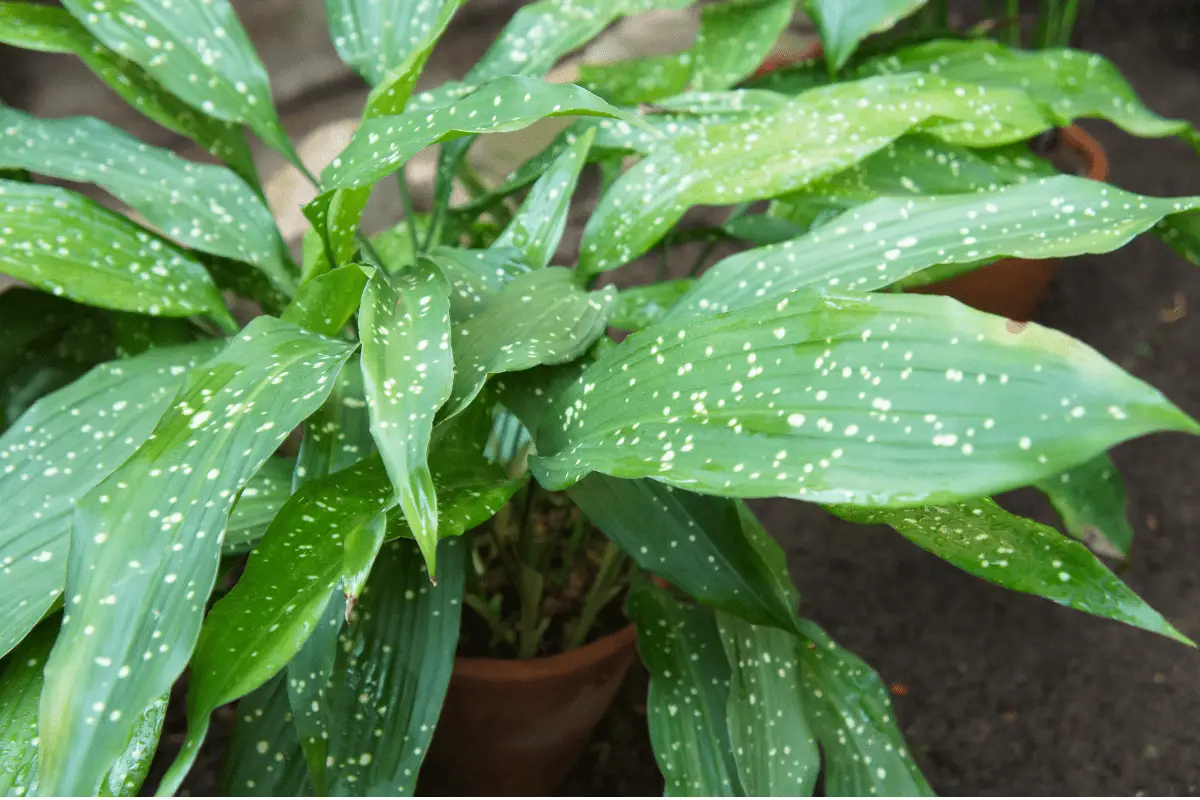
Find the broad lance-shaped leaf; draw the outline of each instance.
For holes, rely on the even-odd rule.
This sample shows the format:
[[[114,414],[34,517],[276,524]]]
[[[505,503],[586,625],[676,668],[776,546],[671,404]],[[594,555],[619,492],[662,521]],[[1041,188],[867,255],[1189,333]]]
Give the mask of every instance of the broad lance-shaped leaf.
[[[284,311],[280,318],[314,332],[329,336],[337,336],[358,310],[367,280],[367,274],[357,264],[350,264],[316,276],[301,286],[292,302]]]
[[[236,327],[223,299],[203,266],[187,254],[120,216],[79,195],[57,187],[0,181],[0,271],[44,290],[81,302],[106,308],[163,316],[208,315],[225,326]]]
[[[605,193],[583,232],[579,270],[589,275],[618,267],[649,249],[694,205],[739,203],[781,195],[851,166],[907,132],[925,130],[945,141],[972,146],[999,146],[1027,138],[1051,125],[1041,106],[1019,90],[980,87],[948,80],[936,75],[908,74],[885,76],[821,87],[785,101],[775,110],[704,124],[658,143],[647,158],[628,171]]]
[[[425,256],[436,265],[450,285],[451,317],[455,324],[462,324],[474,318],[485,308],[489,300],[516,276],[529,272],[530,268],[516,248],[502,248],[494,246],[486,250],[474,250],[443,246],[433,248]]]
[[[1152,137],[1180,135],[1194,144],[1196,135],[1188,121],[1163,118],[1144,106],[1133,89],[1111,62],[1098,54],[1062,48],[1027,50],[1012,49],[992,40],[977,38],[968,40],[940,40],[916,45],[868,61],[856,70],[858,76],[918,71],[934,72],[945,77],[993,87],[1019,87],[1050,108],[1063,126],[1078,118],[1102,118],[1137,136]]]
[[[453,669],[459,631],[464,575],[468,545],[458,538],[440,542],[438,584],[432,585],[420,550],[414,543],[402,540],[383,545],[378,565],[340,640],[327,703],[331,735],[329,745],[329,792],[333,795],[413,795],[420,767],[433,735]]]
[[[231,511],[222,540],[222,554],[227,556],[244,553],[252,549],[291,494],[291,482],[295,464],[293,459],[272,456],[255,474],[240,493]]]
[[[509,281],[494,295],[486,300],[481,311],[467,322],[457,322],[452,331],[455,371],[452,391],[446,405],[445,417],[453,416],[467,406],[485,384],[488,375],[523,370],[542,364],[563,363],[577,358],[603,334],[617,294],[612,286],[591,293],[580,288],[575,271],[557,266],[518,275]]]
[[[832,74],[843,66],[863,39],[873,33],[889,30],[899,20],[913,13],[925,4],[927,0],[859,0],[849,3],[838,0],[805,0],[804,5],[806,11],[816,25],[821,38],[826,60]]]
[[[120,55],[136,63],[164,87],[189,105],[223,121],[246,123],[267,144],[295,164],[300,163],[272,105],[268,75],[228,0],[206,0],[200,3],[182,3],[169,0],[110,0],[99,7],[89,0],[64,0],[64,6],[99,40]]]
[[[1105,184],[1071,176],[1056,176],[989,192],[910,198],[881,198],[853,209],[800,237],[781,244],[740,252],[713,265],[666,317],[675,322],[706,313],[736,310],[767,301],[781,301],[798,290],[813,287],[868,291],[882,288],[936,265],[959,264],[965,271],[984,261],[1005,256],[1038,259],[1114,251],[1166,217],[1200,206],[1200,198],[1153,198],[1129,193]]]
[[[740,781],[748,796],[811,796],[820,767],[820,757],[815,736],[808,722],[800,689],[800,668],[796,634],[769,627],[754,625],[734,615],[718,612],[717,623],[731,673],[730,690],[726,708],[729,738]]]
[[[23,2],[0,2],[0,42],[25,49],[78,56],[87,67],[124,100],[148,118],[170,130],[187,136],[227,164],[250,185],[257,187],[258,180],[249,146],[240,127],[211,117],[192,108],[164,89],[144,72],[138,65],[103,46],[63,8]]]
[[[166,409],[188,370],[215,354],[223,343],[205,342],[182,347],[158,349],[134,358],[100,365],[79,380],[35,403],[0,439],[0,508],[4,509],[5,523],[0,528],[0,578],[5,588],[0,594],[0,656],[9,651],[38,622],[62,592],[67,572],[67,557],[72,512],[83,496],[127,459],[148,436]]]
[[[593,470],[620,477],[649,477],[695,491],[741,497],[790,496],[820,502],[902,506],[964,499],[1028,484],[1082,462],[1124,440],[1158,430],[1200,432],[1200,427],[1151,387],[1129,375],[1085,345],[1057,331],[982,314],[947,298],[893,294],[828,294],[812,291],[730,312],[680,323],[670,319],[631,336],[601,357],[556,398],[536,434],[540,456],[530,461],[535,474],[548,489],[563,489]]]
[[[39,762],[38,713],[43,684],[42,671],[58,632],[57,620],[49,620],[40,626],[0,664],[0,796],[36,796],[39,792]],[[109,796],[136,796],[147,773],[158,744],[159,735],[166,712],[166,696],[154,703],[139,720],[123,749],[102,781],[99,793]]]
[[[225,796],[253,796],[276,797],[305,796],[315,793],[298,740],[289,705],[284,673],[281,673],[240,702],[237,707],[237,719],[222,768],[220,793]]]
[[[363,349],[361,363],[372,431],[405,516],[429,562],[431,574],[436,574],[436,547],[438,536],[438,512],[436,495],[428,465],[429,442],[436,412],[450,396],[454,375],[449,312],[449,285],[437,269],[427,261],[420,261],[391,276],[379,268],[364,292],[359,321]]]
[[[984,499],[946,505],[894,510],[859,509],[836,506],[831,509],[844,519],[865,524],[888,523],[916,545],[987,581],[1014,590],[1037,595],[1090,614],[1116,620],[1186,642],[1185,638],[1102,564],[1087,548],[1049,527],[1004,511],[991,500]]]
[[[42,120],[7,107],[0,107],[0,166],[21,167],[40,174],[76,182],[94,183],[132,208],[166,236],[196,250],[255,264],[279,287],[289,288],[295,283],[284,261],[283,245],[270,212],[258,194],[240,178],[222,166],[187,162],[168,150],[148,146],[116,128],[97,119],[81,117]]]
[[[325,247],[325,258],[318,273],[305,270],[301,282],[307,282],[321,272],[332,270],[347,264],[359,247],[355,235],[358,230],[361,217],[370,196],[370,186],[322,193],[301,209],[310,222],[313,230]]]
[[[595,129],[589,129],[575,139],[533,186],[516,215],[492,246],[499,247],[517,247],[523,252],[525,262],[532,268],[539,269],[547,266],[557,248],[565,229],[570,202],[580,173],[586,162],[588,152],[595,137]]]
[[[413,91],[433,50],[441,39],[454,15],[465,0],[435,0],[432,4],[419,0],[416,10],[422,13],[432,10],[436,12],[428,17],[418,33],[411,36],[407,46],[393,55],[403,54],[403,58],[397,58],[395,66],[391,68],[376,81],[367,80],[374,87],[368,96],[363,112],[363,119],[399,114],[403,112],[408,105]],[[455,84],[442,84],[436,92],[447,91],[446,102],[450,101]],[[411,7],[413,0],[397,0]],[[350,0],[361,5],[364,0]],[[370,4],[376,0],[365,0]]]
[[[257,688],[282,669],[311,635],[341,576],[344,538],[348,532],[371,521],[394,502],[379,459],[366,459],[349,469],[302,485],[282,508],[247,563],[245,571],[231,592],[214,605],[203,625],[192,656],[188,700],[189,731],[183,750],[164,778],[161,794],[173,794],[189,769],[207,732],[210,715],[215,709]]]
[[[815,623],[805,620],[803,636],[797,647],[800,665],[802,704],[824,752],[823,787],[827,796],[933,796],[933,791],[912,758],[897,724],[886,687],[877,674],[863,661],[831,640]]]
[[[326,9],[330,36],[341,59],[371,85],[379,84],[394,69],[403,64],[414,48],[422,46],[446,7],[457,8],[460,0],[435,0],[431,2],[416,0],[327,0]]]
[[[639,566],[684,591],[701,602],[759,624],[796,631],[798,595],[788,575],[785,555],[744,504],[722,498],[695,494],[649,480],[629,481],[592,473],[567,491],[589,520],[622,548]]]
[[[1155,228],[1155,232],[1161,239],[1181,256],[1194,264],[1200,264],[1200,214],[1194,213],[1187,213],[1166,218]]]
[[[727,2],[705,6],[702,10],[700,26],[692,52],[695,65],[693,87],[698,90],[708,91],[725,89],[754,72],[762,63],[793,17],[795,0],[727,0]]]
[[[90,491],[75,508],[68,568],[64,627],[46,668],[47,683],[40,723],[45,791],[55,794],[92,794],[138,716],[173,683],[187,663],[200,628],[204,604],[216,576],[222,533],[235,496],[294,428],[320,405],[353,346],[312,334],[268,316],[256,318],[225,350],[191,373],[152,435],[119,469]]]
[[[685,604],[644,578],[631,585],[628,602],[629,611],[637,625],[638,651],[651,676],[647,705],[647,719],[652,747],[665,781],[667,796],[737,796],[742,794],[727,728],[726,709],[730,687],[730,669],[712,611]]]
[[[1093,551],[1102,556],[1121,559],[1128,559],[1134,532],[1129,521],[1125,488],[1121,477],[1108,455],[1101,455],[1089,461],[1038,483],[1036,487],[1046,494],[1062,519],[1068,534],[1084,543]]]
[[[356,130],[349,144],[322,174],[322,185],[328,189],[360,187],[380,180],[398,169],[425,146],[477,133],[514,131],[522,129],[547,116],[587,115],[619,118],[637,124],[638,118],[611,105],[577,86],[551,83],[510,75],[491,82],[450,105],[365,120]]]

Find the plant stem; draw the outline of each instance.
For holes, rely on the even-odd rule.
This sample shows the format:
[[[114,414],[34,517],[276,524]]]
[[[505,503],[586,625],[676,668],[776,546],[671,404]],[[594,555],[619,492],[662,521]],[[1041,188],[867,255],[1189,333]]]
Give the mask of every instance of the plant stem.
[[[403,212],[412,244],[414,258],[424,252],[425,248],[420,239],[416,224],[416,217],[408,184],[406,178],[405,170],[402,168],[397,174],[397,179]]]
[[[1080,4],[1080,0],[1067,0],[1065,8],[1060,19],[1060,23],[1058,33],[1058,44],[1063,47],[1069,47],[1077,18]]]
[[[697,275],[703,267],[709,256],[710,256],[718,241],[716,237],[710,237],[701,250],[689,271],[687,276],[692,277]]]
[[[572,629],[565,648],[567,651],[577,648],[583,644],[599,613],[613,598],[614,583],[620,576],[624,562],[624,555],[614,542],[609,541],[606,546],[601,565],[587,596],[579,618]]]
[[[1008,42],[1011,47],[1020,47],[1020,5],[1019,0],[1007,0],[1007,12],[1006,10]]]
[[[355,238],[363,253],[376,269],[382,270],[387,273],[383,260],[365,235],[360,230],[355,232]]]
[[[569,574],[577,553],[582,543],[584,537],[589,527],[589,522],[581,509],[576,508],[578,514],[572,534],[564,551],[561,565],[555,579],[555,584],[561,587]]]

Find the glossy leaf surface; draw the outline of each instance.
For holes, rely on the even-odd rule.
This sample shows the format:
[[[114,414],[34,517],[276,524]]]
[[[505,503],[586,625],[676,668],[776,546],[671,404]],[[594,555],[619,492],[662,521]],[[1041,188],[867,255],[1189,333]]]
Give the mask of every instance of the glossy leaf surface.
[[[188,247],[256,265],[277,285],[288,289],[294,281],[285,263],[281,241],[269,209],[252,188],[225,167],[188,162],[168,150],[148,146],[115,127],[96,119],[83,117],[42,120],[7,107],[0,107],[0,166],[21,167],[40,174],[76,182],[95,184],[132,208],[167,237]]]
[[[110,473],[118,468],[144,441],[166,409],[188,370],[215,354],[221,345],[215,341],[178,348],[158,349],[138,357],[101,365],[74,383],[41,399],[0,438],[0,505],[5,511],[5,524],[0,529],[0,576],[6,589],[0,593],[0,655],[9,651],[40,619],[62,592],[67,572],[67,557],[73,510],[80,500]]]
[[[440,272],[425,260],[404,269],[393,277],[378,269],[365,290],[359,318],[363,346],[362,369],[373,437],[379,448],[403,512],[434,573],[438,532],[438,503],[428,465],[429,444],[436,412],[450,396],[454,374],[450,325],[449,286]]]
[[[453,538],[440,543],[438,583],[432,584],[421,551],[411,542],[402,540],[383,545],[376,568],[341,638],[327,696],[331,736],[329,744],[329,783],[331,795],[413,795],[417,776],[433,734],[450,679],[458,638],[467,544]]]
[[[291,481],[295,463],[291,458],[272,457],[254,475],[239,494],[229,516],[222,542],[222,554],[228,555],[246,552],[260,539],[273,519],[291,494]]]
[[[1090,614],[1116,620],[1179,640],[1184,638],[1082,545],[1048,527],[1005,511],[988,499],[902,510],[877,510],[833,508],[838,515],[855,522],[889,524],[916,545],[983,579],[1010,589],[1037,595]]]
[[[795,631],[798,595],[788,575],[785,555],[744,505],[735,501],[678,490],[653,480],[629,481],[592,473],[567,491],[589,520],[622,548],[639,566],[684,591],[702,603],[757,623]]]
[[[695,89],[705,91],[726,89],[751,74],[760,66],[792,19],[796,0],[731,0],[727,2],[705,6],[702,10],[700,26],[695,44],[692,50],[695,68],[692,84]]]
[[[650,477],[694,491],[744,497],[784,495],[823,502],[900,506],[962,499],[1025,485],[1091,458],[1117,442],[1157,430],[1198,431],[1200,427],[1156,392],[1081,343],[1056,331],[982,314],[949,299],[888,294],[840,295],[811,292],[679,324],[671,319],[633,335],[601,357],[556,398],[536,434],[540,456],[530,461],[536,475],[547,488],[565,488],[592,470],[620,477]]]
[[[809,725],[803,703],[797,638],[794,633],[752,624],[736,616],[720,613],[716,617],[731,673],[730,691],[726,710],[730,743],[741,783],[748,796],[811,796],[820,768],[820,757],[815,736]]]
[[[675,304],[688,293],[694,283],[693,279],[679,279],[632,287],[619,292],[609,324],[613,327],[632,332],[638,331],[663,319]]]
[[[329,336],[337,336],[358,310],[368,278],[365,272],[355,263],[316,276],[302,286],[291,303],[281,316],[282,319],[314,332]]]
[[[288,703],[288,697],[283,674],[280,674],[241,701],[237,707],[237,720],[222,769],[221,790],[224,796],[250,796],[281,797],[313,795],[314,790],[299,744]]]
[[[1128,558],[1134,533],[1128,517],[1127,499],[1123,480],[1108,455],[1102,455],[1038,483],[1037,487],[1044,492],[1060,515],[1068,533],[1085,544],[1094,552],[1103,556],[1122,559]]]
[[[840,647],[812,622],[804,621],[804,637],[798,647],[803,702],[812,729],[816,732],[824,753],[824,789],[827,796],[932,796],[933,791],[910,755],[898,726],[885,685],[871,668],[855,655]]]
[[[380,83],[429,37],[445,7],[457,7],[459,0],[436,0],[432,2],[413,0],[327,0],[326,6],[330,36],[342,60],[373,86]]]
[[[162,316],[209,315],[223,324],[234,325],[220,294],[204,267],[188,254],[82,196],[57,187],[0,181],[0,256],[0,271],[59,296],[105,308]]]
[[[843,66],[863,39],[873,33],[888,30],[899,20],[911,14],[925,4],[926,0],[860,0],[850,3],[839,0],[805,0],[805,9],[816,25],[820,35],[830,72],[835,72]]]
[[[727,729],[726,705],[730,687],[730,670],[712,611],[685,605],[666,591],[644,580],[631,587],[628,603],[630,613],[638,627],[638,651],[651,676],[647,708],[647,719],[652,747],[666,783],[667,796],[738,796],[741,792]]]
[[[323,401],[352,347],[265,316],[257,318],[218,355],[191,373],[152,435],[118,470],[90,491],[75,508],[68,571],[64,628],[47,666],[47,688],[40,722],[46,790],[57,794],[92,793],[138,716],[171,686],[185,666],[198,635],[205,601],[215,579],[223,530],[235,496],[289,433]]]
[[[171,0],[108,0],[99,8],[87,0],[64,0],[64,6],[98,39],[121,56],[135,62],[164,87],[189,105],[223,121],[247,123],[268,145],[295,162],[296,157],[272,105],[268,75],[228,0],[209,0],[199,3],[182,3]]]

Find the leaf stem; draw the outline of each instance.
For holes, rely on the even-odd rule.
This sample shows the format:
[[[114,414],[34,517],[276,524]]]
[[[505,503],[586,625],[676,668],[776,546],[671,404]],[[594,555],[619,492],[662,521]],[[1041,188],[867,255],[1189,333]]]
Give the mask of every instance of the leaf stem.
[[[608,541],[600,567],[587,596],[579,618],[571,630],[565,650],[569,651],[581,646],[594,625],[599,612],[615,598],[614,585],[620,576],[625,562],[624,554],[614,542]]]
[[[412,244],[414,258],[423,253],[427,250],[428,241],[422,243],[416,225],[416,217],[404,168],[397,172],[397,181],[405,220]]]

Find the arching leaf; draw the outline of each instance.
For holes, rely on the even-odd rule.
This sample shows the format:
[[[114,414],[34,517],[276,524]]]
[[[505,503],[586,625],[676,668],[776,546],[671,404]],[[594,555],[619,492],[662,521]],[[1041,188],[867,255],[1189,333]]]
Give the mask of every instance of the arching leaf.
[[[845,64],[861,41],[871,34],[888,30],[899,20],[913,13],[925,4],[926,0],[860,0],[850,3],[839,0],[805,0],[805,9],[816,25],[820,35],[830,72],[836,72]]]
[[[326,9],[330,36],[342,60],[373,86],[382,82],[392,70],[402,65],[414,50],[422,45],[436,29],[437,20],[447,7],[453,12],[461,0],[435,0],[431,2],[412,0],[327,0]]]
[[[1128,559],[1134,532],[1128,518],[1127,500],[1123,480],[1108,455],[1100,456],[1040,482],[1036,485],[1049,499],[1062,518],[1068,534],[1086,544],[1093,552],[1106,557]]]
[[[701,12],[701,22],[696,41],[692,51],[695,67],[693,86],[696,90],[707,91],[726,89],[751,74],[760,66],[792,19],[796,0],[728,0],[721,3],[704,6]]]
[[[350,264],[316,276],[301,286],[292,302],[284,311],[280,318],[314,332],[329,336],[337,336],[358,310],[368,278],[365,272],[357,264]]]

